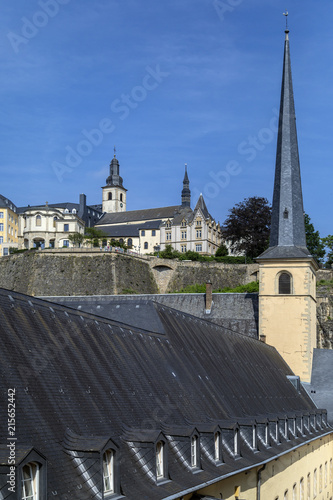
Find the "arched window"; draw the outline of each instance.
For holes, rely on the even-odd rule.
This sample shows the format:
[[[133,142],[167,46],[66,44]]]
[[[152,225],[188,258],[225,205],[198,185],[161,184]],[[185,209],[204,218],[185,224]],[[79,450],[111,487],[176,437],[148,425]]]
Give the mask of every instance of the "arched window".
[[[36,226],[41,226],[41,217],[42,216],[38,215],[36,217]]]
[[[108,194],[108,200],[112,200],[112,194],[110,191]]]
[[[144,242],[144,249],[148,249],[148,242]]]
[[[291,276],[289,273],[283,272],[282,272],[279,277],[279,294],[291,294]]]
[[[128,248],[132,248],[133,246],[133,241],[130,237],[127,242],[127,244]]]
[[[123,194],[120,194],[120,200],[122,203],[123,199]]]
[[[39,464],[32,462],[23,466],[22,471],[22,494],[21,496],[22,500],[39,500]]]

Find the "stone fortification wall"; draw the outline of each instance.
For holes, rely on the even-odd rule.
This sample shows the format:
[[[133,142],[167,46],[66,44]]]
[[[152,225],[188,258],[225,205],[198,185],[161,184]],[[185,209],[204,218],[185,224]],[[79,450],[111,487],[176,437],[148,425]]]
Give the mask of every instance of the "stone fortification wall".
[[[66,295],[92,295],[126,293],[131,292],[142,293],[157,293],[158,289],[152,273],[145,260],[132,258],[119,254],[95,252],[83,253],[59,252],[34,252],[0,258],[0,287],[30,295]]]
[[[1,258],[0,263],[0,287],[31,295],[45,296],[94,295],[105,295],[131,293],[163,293],[177,291],[190,284],[203,283],[210,279],[214,289],[221,288],[228,286],[234,287],[254,280],[258,265],[229,265],[217,263],[182,262],[152,258],[142,258],[107,252],[102,252],[98,249],[89,251],[55,250],[49,250],[29,252]]]

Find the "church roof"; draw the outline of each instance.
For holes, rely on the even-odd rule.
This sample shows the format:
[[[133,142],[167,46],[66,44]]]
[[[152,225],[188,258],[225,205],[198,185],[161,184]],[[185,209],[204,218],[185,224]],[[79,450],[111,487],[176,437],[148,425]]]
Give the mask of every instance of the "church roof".
[[[146,221],[156,219],[164,219],[173,218],[182,207],[178,205],[176,206],[172,206],[156,208],[112,213],[106,213],[100,220],[97,225],[122,224],[138,221]]]
[[[306,242],[300,168],[298,145],[297,139],[296,120],[292,79],[289,42],[289,31],[286,29],[280,109],[274,186],[270,240],[269,249],[261,255],[258,259],[283,258],[296,258],[303,257],[304,252],[308,257],[309,253],[306,248]]]
[[[97,228],[104,232],[106,236],[118,238],[125,237],[139,237],[139,230],[148,230],[159,229],[162,222],[161,218],[153,221],[144,222],[137,224],[131,224],[109,225],[105,225],[99,224]]]
[[[18,409],[16,417],[16,441],[27,450],[33,448],[47,459],[47,493],[74,498],[79,484],[81,500],[102,497],[101,450],[111,440],[121,457],[119,471],[121,492],[127,499],[144,498],[155,500],[175,498],[213,483],[238,472],[272,460],[298,446],[332,432],[325,422],[311,429],[311,433],[298,430],[277,444],[272,438],[269,446],[259,439],[258,452],[252,449],[246,431],[249,421],[261,423],[310,413],[321,418],[326,412],[318,410],[303,388],[298,391],[287,377],[293,373],[274,348],[254,339],[229,332],[218,326],[157,304],[153,306],[163,329],[163,333],[143,330],[138,326],[131,326],[6,290],[0,290],[0,374],[3,387],[16,387]],[[154,443],[162,435],[169,455],[167,480],[161,484],[156,481]],[[193,473],[190,458],[190,435],[196,432],[202,442],[200,467]],[[218,467],[214,461],[213,428],[221,429],[223,461]],[[234,457],[227,440],[233,440],[232,430],[240,426],[240,456]],[[7,418],[7,390],[0,406],[0,420],[4,429]],[[7,484],[7,471],[0,470],[0,492]]]
[[[214,220],[213,218],[208,211],[207,207],[202,194],[200,194],[199,198],[195,207],[194,212],[199,209],[200,209],[206,219],[212,218],[210,219]]]

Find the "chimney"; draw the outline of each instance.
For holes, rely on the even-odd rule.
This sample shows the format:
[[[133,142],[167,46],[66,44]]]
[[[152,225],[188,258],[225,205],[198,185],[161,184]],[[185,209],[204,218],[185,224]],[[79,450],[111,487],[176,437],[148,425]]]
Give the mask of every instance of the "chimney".
[[[205,305],[205,310],[206,314],[210,314],[212,306],[212,284],[210,280],[209,279],[206,283]]]
[[[266,343],[266,335],[260,335],[260,341],[264,343]]]
[[[86,210],[86,195],[84,194],[80,194],[80,199],[78,215],[81,219],[84,219],[84,217]]]

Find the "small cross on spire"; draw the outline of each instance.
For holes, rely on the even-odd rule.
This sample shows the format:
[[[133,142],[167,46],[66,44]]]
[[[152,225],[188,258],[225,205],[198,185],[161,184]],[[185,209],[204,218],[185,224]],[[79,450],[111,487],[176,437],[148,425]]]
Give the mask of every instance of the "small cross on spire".
[[[286,18],[286,30],[288,30],[288,16],[289,14],[286,8],[286,12],[283,13],[283,14]]]

